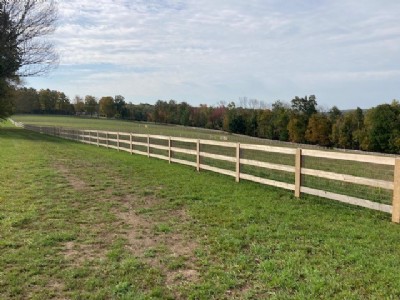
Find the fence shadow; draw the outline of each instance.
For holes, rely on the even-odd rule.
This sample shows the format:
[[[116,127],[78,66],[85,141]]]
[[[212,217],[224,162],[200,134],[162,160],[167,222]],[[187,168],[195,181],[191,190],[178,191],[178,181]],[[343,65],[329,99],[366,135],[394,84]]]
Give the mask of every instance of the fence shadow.
[[[65,142],[65,140],[61,138],[35,132],[27,130],[22,128],[4,127],[0,127],[0,140],[28,140],[32,142],[42,142],[44,141],[54,143],[60,143]]]

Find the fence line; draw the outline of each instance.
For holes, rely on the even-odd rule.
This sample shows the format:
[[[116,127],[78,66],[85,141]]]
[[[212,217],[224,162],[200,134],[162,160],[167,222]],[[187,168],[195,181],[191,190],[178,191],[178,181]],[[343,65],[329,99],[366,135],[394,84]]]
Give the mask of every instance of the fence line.
[[[302,193],[326,198],[392,214],[392,221],[400,224],[400,158],[375,155],[369,155],[327,151],[258,145],[164,136],[95,130],[80,130],[55,127],[34,126],[11,121],[17,126],[40,133],[56,136],[98,146],[115,149],[119,151],[125,151],[131,154],[139,154],[189,166],[194,167],[199,171],[206,170],[234,177],[236,181],[246,180],[294,191],[295,197],[300,197]],[[391,205],[326,190],[325,186],[317,188],[303,185],[303,181],[305,176],[315,179],[327,180],[341,183],[350,190],[357,186],[363,186],[391,192]],[[389,171],[393,173],[393,180],[386,180],[365,177],[366,173],[360,170],[361,176],[340,173],[342,167],[335,162],[330,166],[335,170],[318,170],[318,163],[323,160],[345,161],[345,164],[372,164],[373,169],[378,166],[387,167]],[[303,166],[304,160],[310,158],[317,159],[313,168]],[[281,157],[287,155],[288,159],[286,163],[276,163]],[[281,181],[271,177],[274,172],[279,172]],[[252,172],[252,168],[263,170],[261,176]],[[241,169],[246,166],[251,167],[251,171],[245,172]],[[249,151],[251,157],[244,157],[244,151]],[[268,156],[271,161],[265,161]],[[289,162],[293,159],[293,165]]]

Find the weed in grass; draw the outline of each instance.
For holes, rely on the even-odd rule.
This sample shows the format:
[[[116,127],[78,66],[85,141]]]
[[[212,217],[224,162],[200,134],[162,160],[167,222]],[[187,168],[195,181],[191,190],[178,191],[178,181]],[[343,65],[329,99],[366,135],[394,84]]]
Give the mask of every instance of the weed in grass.
[[[157,234],[164,233],[168,233],[172,232],[172,228],[167,224],[162,223],[160,224],[156,224],[154,227],[154,232]]]

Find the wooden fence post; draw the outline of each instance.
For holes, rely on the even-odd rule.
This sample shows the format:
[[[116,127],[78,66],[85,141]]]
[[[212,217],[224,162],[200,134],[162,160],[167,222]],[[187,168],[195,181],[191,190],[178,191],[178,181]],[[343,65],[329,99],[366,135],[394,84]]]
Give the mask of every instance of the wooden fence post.
[[[106,132],[106,144],[107,150],[109,147],[109,143],[108,136],[108,132]]]
[[[396,223],[400,223],[400,160],[399,158],[395,160],[394,177],[393,201],[392,204],[392,222]]]
[[[150,135],[147,135],[147,156],[150,157]]]
[[[302,151],[299,147],[296,151],[295,162],[295,197],[299,198],[300,197],[301,181],[301,177],[302,159]]]
[[[171,147],[171,137],[169,137],[168,140],[168,159],[170,165],[171,163],[172,154]]]
[[[132,133],[130,133],[130,153],[132,156],[133,152],[133,148],[132,141],[133,143],[132,138]]]
[[[196,146],[196,167],[197,171],[200,171],[200,141],[198,138]]]
[[[120,147],[119,136],[119,132],[117,132],[117,150],[120,151]]]
[[[100,146],[99,143],[99,131],[97,131],[97,146],[99,147]]]
[[[237,143],[236,148],[236,178],[236,182],[239,182],[240,180],[240,143]]]

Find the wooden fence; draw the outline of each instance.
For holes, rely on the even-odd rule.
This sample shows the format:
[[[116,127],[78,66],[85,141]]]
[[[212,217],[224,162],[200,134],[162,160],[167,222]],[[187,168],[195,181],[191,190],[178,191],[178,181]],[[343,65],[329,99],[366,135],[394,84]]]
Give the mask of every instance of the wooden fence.
[[[195,167],[197,171],[206,170],[234,177],[236,181],[246,180],[294,191],[295,198],[302,194],[309,194],[376,210],[392,214],[392,222],[400,223],[400,158],[392,156],[369,155],[306,149],[300,149],[252,144],[246,144],[165,136],[91,130],[82,130],[52,127],[35,126],[18,123],[16,125],[33,131],[60,137],[98,146],[101,146],[127,152],[131,154],[137,154]],[[390,198],[388,203],[379,203],[372,199],[368,200],[354,196],[355,189],[352,195],[346,195],[346,189],[351,190],[355,186],[362,186],[379,190],[386,190]],[[390,174],[390,180],[384,179],[371,178],[369,171],[358,171],[362,174],[353,175],[340,173],[341,169],[353,164],[366,165],[371,165],[371,171],[383,166]],[[338,193],[325,188],[323,182],[318,189],[303,184],[304,176],[331,181],[339,182],[345,185],[345,192]],[[334,171],[321,170],[318,166],[324,160],[331,160]],[[314,167],[312,168],[303,165],[304,159],[314,158]],[[263,169],[265,173],[245,172],[241,170],[247,166],[251,169]],[[274,179],[270,179],[272,172],[279,172],[286,175]],[[278,163],[282,155],[288,157],[287,163]],[[251,155],[243,155],[245,151],[249,151]],[[343,164],[339,164],[340,160]]]

